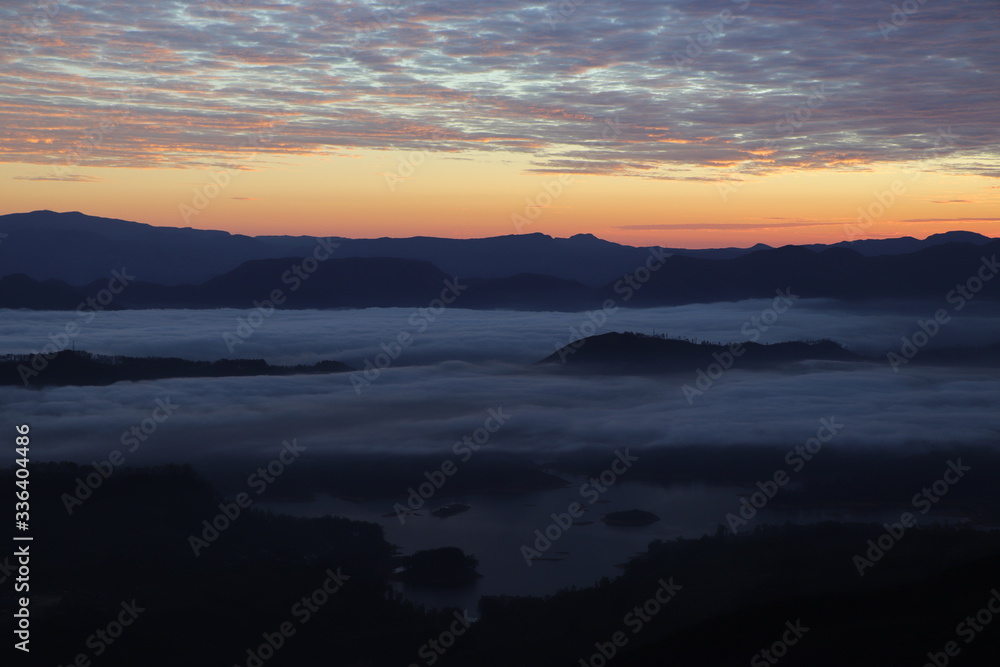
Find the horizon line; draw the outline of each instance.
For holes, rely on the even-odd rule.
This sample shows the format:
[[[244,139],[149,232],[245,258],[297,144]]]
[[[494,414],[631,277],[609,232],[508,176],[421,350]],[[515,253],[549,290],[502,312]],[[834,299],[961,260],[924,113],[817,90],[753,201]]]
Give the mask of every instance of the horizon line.
[[[424,235],[356,237],[333,235],[322,236],[314,234],[279,234],[275,233],[254,235],[235,232],[222,229],[185,226],[160,225],[121,218],[115,218],[85,213],[77,210],[69,211],[57,211],[49,209],[38,209],[30,211],[19,211],[0,214],[0,219],[10,216],[39,214],[43,213],[59,215],[76,215],[84,217],[145,226],[160,229],[175,229],[227,234],[232,237],[243,237],[257,239],[278,238],[332,238],[356,241],[431,239],[466,241],[485,240],[516,237],[521,236],[526,237],[539,236],[557,240],[568,240],[578,237],[588,237],[607,243],[623,247],[644,248],[656,247],[661,248],[687,250],[709,250],[750,249],[760,246],[770,248],[816,246],[852,245],[863,241],[885,241],[911,239],[918,241],[925,241],[935,236],[958,233],[973,234],[992,240],[1000,240],[1000,237],[992,237],[967,229],[957,229],[931,233],[924,237],[906,235],[898,236],[869,237],[856,239],[846,239],[832,243],[814,243],[773,245],[761,242],[745,246],[709,246],[698,248],[660,245],[636,246],[606,239],[589,232],[582,232],[564,237],[551,235],[540,231],[502,235],[462,237]],[[689,224],[681,223],[677,231],[690,231],[693,227]],[[825,223],[819,222],[814,225],[835,226],[839,223]],[[727,225],[726,228],[735,231],[741,227]],[[704,227],[710,230],[714,227],[709,224]],[[748,226],[748,231],[756,228]],[[668,226],[662,231],[670,231]],[[845,223],[845,227],[851,226]]]

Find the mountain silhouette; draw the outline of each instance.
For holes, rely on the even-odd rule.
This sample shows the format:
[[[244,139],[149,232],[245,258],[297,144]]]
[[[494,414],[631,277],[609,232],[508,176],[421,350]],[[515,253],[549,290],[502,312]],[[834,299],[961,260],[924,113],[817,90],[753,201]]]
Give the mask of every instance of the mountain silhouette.
[[[1000,280],[979,280],[980,274],[992,277],[1000,240],[986,244],[950,243],[908,254],[865,257],[847,248],[833,248],[818,252],[795,246],[762,250],[723,261],[679,256],[670,257],[642,283],[635,282],[635,272],[599,288],[548,275],[526,273],[500,278],[466,278],[448,273],[428,261],[391,258],[332,258],[306,267],[301,257],[251,260],[226,273],[196,285],[163,285],[140,281],[132,282],[107,305],[107,309],[253,307],[271,299],[276,290],[280,293],[276,306],[287,308],[425,307],[433,303],[472,309],[498,309],[580,311],[599,307],[609,299],[629,307],[649,307],[775,297],[776,290],[789,290],[793,296],[847,300],[882,299],[924,299],[945,306],[958,286],[977,280],[976,300],[1000,298]],[[73,309],[108,286],[104,278],[78,288],[56,280],[37,281],[21,273],[0,278],[0,308]]]
[[[273,366],[260,359],[223,359],[211,362],[158,357],[135,357],[96,355],[82,350],[61,350],[47,357],[25,354],[0,356],[0,386],[25,385],[29,387],[79,385],[107,385],[122,381],[156,380],[160,379],[333,373],[350,371],[354,368],[340,362],[326,360],[307,366]],[[44,366],[37,366],[36,361],[44,359]]]
[[[0,216],[0,232],[8,235],[0,246],[0,275],[23,273],[37,280],[57,279],[77,286],[106,277],[112,268],[129,267],[141,281],[165,285],[200,284],[213,277],[229,272],[250,260],[309,256],[317,246],[316,236],[249,236],[188,228],[160,227],[127,221],[89,216],[78,212],[36,211]],[[596,239],[593,235],[578,235],[565,239],[537,233],[477,239],[455,239],[426,237],[363,239],[330,238],[339,245],[334,252],[335,258],[392,258],[431,262],[447,273],[469,277],[495,278],[526,274],[542,274],[598,286],[632,270],[644,260],[649,250]]]
[[[23,274],[39,282],[55,279],[76,287],[107,279],[110,270],[126,267],[142,282],[167,286],[198,285],[233,271],[252,260],[302,258],[311,255],[319,244],[316,236],[249,236],[219,231],[151,225],[72,212],[40,211],[0,215],[0,232],[7,235],[0,244],[0,276]],[[605,286],[638,269],[649,257],[651,248],[620,245],[585,233],[559,239],[540,233],[473,239],[454,239],[429,237],[354,239],[331,237],[329,243],[339,244],[333,252],[335,259],[382,258],[429,262],[446,274],[467,278],[495,279],[526,275],[549,276],[595,288]],[[837,249],[850,250],[863,257],[880,257],[911,253],[956,242],[981,247],[997,241],[971,232],[946,232],[921,240],[910,237],[842,242],[837,244],[800,246],[814,254]],[[777,250],[761,243],[749,248],[686,249],[664,247],[661,252],[671,256],[703,260],[732,260]]]
[[[716,364],[725,369],[732,367],[747,368],[772,368],[778,365],[807,360],[840,361],[865,361],[865,357],[851,352],[835,342],[828,340],[809,342],[800,341],[766,344],[743,342],[736,348],[732,345],[693,341],[631,332],[612,332],[582,339],[561,348],[538,363],[542,365],[553,365],[573,371],[633,374],[652,374],[672,372],[693,372]]]
[[[975,245],[983,245],[995,239],[977,233],[966,231],[950,231],[942,233],[933,234],[925,239],[918,239],[910,236],[884,239],[869,239],[853,241],[845,241],[831,245],[813,244],[803,246],[816,250],[841,247],[853,250],[864,256],[894,255],[912,253],[936,245],[940,245],[948,243],[971,243]]]
[[[789,288],[793,294],[803,297],[851,300],[882,298],[920,298],[944,301],[951,290],[975,277],[986,259],[988,267],[1000,250],[1000,240],[985,244],[955,243],[932,246],[909,254],[866,257],[848,248],[831,248],[818,252],[799,246],[788,246],[756,252],[729,260],[712,260],[687,257],[672,257],[631,295],[630,304],[647,306],[736,300],[773,297],[776,289]],[[1000,293],[1000,280],[984,282],[976,298],[996,298]]]

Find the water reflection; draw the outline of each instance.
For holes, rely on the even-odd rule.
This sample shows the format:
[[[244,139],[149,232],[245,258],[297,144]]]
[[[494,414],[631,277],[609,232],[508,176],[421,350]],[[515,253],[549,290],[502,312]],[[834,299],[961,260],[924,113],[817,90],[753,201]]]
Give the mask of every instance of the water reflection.
[[[406,517],[404,523],[394,516],[382,516],[392,511],[392,503],[354,503],[324,495],[311,503],[275,502],[266,504],[271,511],[302,516],[338,515],[382,524],[388,541],[399,546],[403,553],[444,546],[456,546],[479,558],[482,577],[475,584],[455,589],[426,588],[409,584],[395,584],[408,600],[433,607],[454,606],[475,610],[480,595],[547,595],[563,588],[589,586],[602,577],[618,575],[618,565],[645,549],[651,540],[695,537],[714,532],[724,516],[736,506],[736,487],[713,487],[701,485],[662,487],[645,483],[621,483],[608,489],[593,505],[577,493],[582,480],[568,488],[510,496],[465,496],[457,500],[471,507],[468,511],[445,518],[432,517],[425,507],[420,516]],[[521,550],[522,544],[535,549],[536,529],[543,532],[553,521],[552,514],[565,513],[572,502],[583,504],[586,513],[570,528],[549,531],[558,536],[542,557],[559,560],[533,560],[529,566]],[[652,512],[661,518],[660,522],[638,527],[610,527],[599,521],[604,513],[638,508]]]

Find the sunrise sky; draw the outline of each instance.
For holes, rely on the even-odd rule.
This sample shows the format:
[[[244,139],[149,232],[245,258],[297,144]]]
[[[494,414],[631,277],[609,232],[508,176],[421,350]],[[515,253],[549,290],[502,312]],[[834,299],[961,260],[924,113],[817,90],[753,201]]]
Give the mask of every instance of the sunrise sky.
[[[313,2],[290,0],[15,2],[0,5],[3,33],[0,48],[0,214],[45,209],[251,234],[308,234],[364,237],[421,235],[467,237],[539,232],[563,237],[582,232],[629,244],[698,247],[843,241],[860,208],[872,212],[864,237],[920,236],[960,228],[1000,237],[1000,86],[1000,3],[988,1],[794,1],[742,0],[470,2]]]

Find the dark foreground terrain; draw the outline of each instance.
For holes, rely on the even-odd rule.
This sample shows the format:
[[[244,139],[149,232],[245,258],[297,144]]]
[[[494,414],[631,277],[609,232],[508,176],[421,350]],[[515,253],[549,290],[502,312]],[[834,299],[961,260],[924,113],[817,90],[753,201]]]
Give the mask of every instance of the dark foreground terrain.
[[[548,665],[759,665],[780,663],[792,665],[921,665],[950,647],[955,665],[995,665],[1000,657],[1000,620],[987,604],[1000,611],[1000,531],[957,527],[904,527],[849,523],[757,528],[737,536],[721,525],[716,535],[694,540],[657,541],[624,568],[622,576],[545,598],[484,597],[478,610],[426,611],[394,596],[388,580],[399,561],[377,525],[335,518],[295,519],[240,506],[240,497],[223,498],[187,466],[115,471],[78,504],[65,500],[93,469],[72,464],[35,464],[32,471],[31,652],[34,664],[155,665]],[[16,609],[13,588],[15,557],[2,560],[4,582],[0,612],[9,619]],[[10,469],[1,476],[8,489],[14,486]]]

